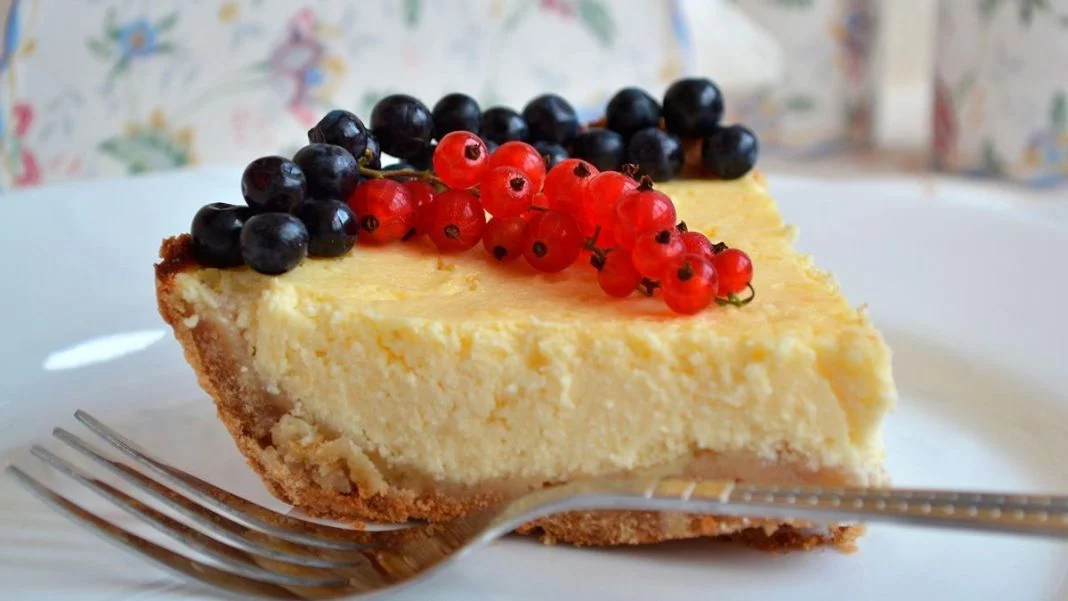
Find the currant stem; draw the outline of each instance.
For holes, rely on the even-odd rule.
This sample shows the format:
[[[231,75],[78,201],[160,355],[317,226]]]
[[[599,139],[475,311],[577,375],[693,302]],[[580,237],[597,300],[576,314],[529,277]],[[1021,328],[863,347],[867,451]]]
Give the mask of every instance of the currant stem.
[[[367,167],[361,164],[359,168],[361,176],[370,177],[376,179],[392,179],[411,178],[437,185],[444,185],[442,181],[430,172],[411,169],[385,170],[378,170]]]
[[[725,298],[717,297],[715,300],[718,306],[724,306],[731,305],[737,307],[742,307],[752,302],[755,297],[755,290],[751,284],[747,284],[747,288],[750,294],[747,298],[741,298],[735,294],[732,293]]]
[[[661,286],[658,281],[643,277],[637,288],[639,292],[648,297],[653,296],[655,290]]]

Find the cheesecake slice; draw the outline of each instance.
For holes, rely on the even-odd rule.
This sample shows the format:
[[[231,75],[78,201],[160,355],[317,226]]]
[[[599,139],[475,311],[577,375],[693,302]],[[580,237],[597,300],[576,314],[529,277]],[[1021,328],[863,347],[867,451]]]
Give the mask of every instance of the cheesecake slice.
[[[888,482],[883,469],[882,421],[895,402],[889,349],[866,316],[846,302],[833,279],[792,248],[792,232],[756,174],[732,181],[684,181],[661,186],[690,228],[748,251],[755,265],[756,300],[744,307],[713,307],[691,318],[671,313],[661,300],[635,296],[621,301],[602,294],[588,265],[578,264],[559,274],[538,274],[521,263],[501,267],[480,249],[444,256],[422,242],[376,247],[359,246],[339,259],[312,259],[275,278],[244,269],[201,268],[192,258],[188,236],[165,240],[156,274],[159,307],[241,451],[275,495],[315,516],[351,521],[449,520],[548,484],[616,474],[687,475],[755,482],[877,486]],[[859,530],[853,526],[816,527],[779,520],[623,512],[586,512],[550,518],[525,527],[550,539],[588,545],[642,543],[698,536],[717,536],[773,548],[805,548],[825,542],[848,547]]]

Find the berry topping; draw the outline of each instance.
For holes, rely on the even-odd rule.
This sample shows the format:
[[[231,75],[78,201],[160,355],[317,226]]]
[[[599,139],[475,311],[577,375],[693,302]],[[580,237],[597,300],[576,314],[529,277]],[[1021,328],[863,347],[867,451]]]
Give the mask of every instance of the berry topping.
[[[634,241],[632,252],[633,263],[636,269],[645,276],[651,279],[658,280],[664,277],[665,271],[675,259],[685,253],[685,246],[678,231],[665,229],[658,232],[646,232],[639,235]]]
[[[518,217],[528,210],[532,203],[536,191],[530,179],[519,169],[509,166],[500,166],[489,171],[484,177],[480,185],[480,192],[482,204],[486,211],[495,217],[505,218]]]
[[[492,155],[499,148],[500,144],[494,141],[489,140],[482,136],[480,136],[485,144],[490,155]]]
[[[347,199],[359,182],[359,173],[357,161],[348,151],[339,146],[321,143],[312,143],[300,149],[295,155],[293,160],[303,172],[307,180],[308,194],[315,198],[336,198]]]
[[[488,167],[489,154],[482,140],[475,134],[464,131],[454,131],[444,136],[438,144],[433,157],[434,172],[444,184],[452,188],[466,189],[477,185]]]
[[[290,160],[279,156],[268,156],[254,160],[244,170],[241,181],[242,194],[250,208],[257,212],[291,212],[303,201],[307,192],[307,184],[304,172],[297,164]]]
[[[586,160],[602,171],[618,170],[622,164],[624,153],[624,140],[621,134],[614,131],[598,128],[592,128],[579,134],[572,142],[572,156]]]
[[[627,151],[628,162],[636,164],[640,175],[647,175],[655,182],[667,181],[676,177],[680,174],[684,161],[684,154],[682,146],[678,138],[674,135],[658,128],[646,128],[635,133],[631,138],[628,144]]]
[[[631,177],[622,173],[613,171],[606,171],[593,176],[587,186],[586,210],[583,220],[592,226],[601,228],[598,244],[603,247],[610,247],[617,244],[616,227],[616,206],[624,195],[638,187],[638,182]]]
[[[420,171],[425,171],[431,168],[433,159],[438,143],[433,141],[423,147],[417,152],[407,158],[407,163],[413,169]]]
[[[404,183],[410,194],[415,211],[415,226],[405,235],[404,240],[413,240],[426,234],[426,229],[423,224],[426,213],[426,207],[434,200],[436,193],[434,186],[424,181],[412,180]]]
[[[346,203],[335,200],[319,200],[311,199],[300,206],[295,214],[303,222],[308,233],[308,255],[314,257],[338,257],[349,251],[356,244],[359,227],[356,216]]]
[[[532,198],[530,209],[524,212],[521,217],[527,220],[539,213],[550,209],[550,202],[547,196],[544,192],[540,192]]]
[[[696,254],[711,259],[715,254],[712,243],[703,233],[692,231],[682,231],[681,238],[687,253]]]
[[[618,240],[624,247],[631,248],[637,236],[643,233],[674,229],[677,217],[675,208],[671,200],[663,193],[653,189],[649,178],[643,178],[641,184],[634,190],[626,194],[616,205],[616,235]]]
[[[231,267],[241,265],[243,261],[241,254],[240,241],[241,231],[251,213],[250,209],[225,203],[211,203],[198,210],[194,217],[190,228],[193,254],[201,264],[211,267]]]
[[[434,126],[434,137],[440,140],[450,133],[456,131],[465,131],[479,133],[481,122],[481,110],[477,102],[469,96],[459,93],[451,93],[441,98],[433,107],[432,115]]]
[[[387,179],[373,179],[360,184],[349,200],[350,206],[357,216],[361,235],[361,239],[364,243],[379,244],[387,244],[404,238],[415,225],[416,219],[415,211],[416,207],[407,188],[404,184]]]
[[[620,134],[626,138],[643,129],[651,127],[659,127],[661,115],[661,107],[655,98],[642,89],[631,87],[620,90],[612,97],[607,105],[605,115],[607,128]]]
[[[614,249],[602,255],[595,254],[591,258],[591,264],[598,270],[597,277],[598,283],[602,290],[611,297],[624,298],[633,293],[642,281],[643,276],[634,265],[630,252],[623,249]]]
[[[507,218],[503,219],[495,217],[488,222],[483,234],[483,245],[488,254],[498,261],[504,263],[514,261],[522,255],[522,251],[527,221],[520,217]]]
[[[702,146],[702,158],[705,166],[714,176],[727,180],[741,178],[755,166],[759,152],[758,140],[751,130],[739,125],[733,125],[719,129],[704,139]]]
[[[491,170],[502,166],[509,166],[518,169],[525,174],[530,181],[535,192],[541,191],[546,175],[546,168],[544,160],[534,147],[524,142],[513,141],[502,144],[491,156],[488,163]]]
[[[541,156],[547,168],[550,169],[569,157],[567,150],[559,144],[542,141],[534,142],[533,146]]]
[[[709,135],[715,131],[723,114],[724,106],[722,94],[717,86],[707,78],[688,78],[675,81],[665,92],[663,107],[663,113],[666,129],[671,132],[684,137],[695,137]]]
[[[383,151],[399,159],[408,159],[416,155],[427,146],[433,135],[433,120],[429,109],[419,100],[411,96],[403,94],[394,94],[383,98],[374,106],[371,117],[371,128]]]
[[[365,125],[355,114],[345,110],[335,109],[326,114],[308,133],[309,142],[331,144],[343,147],[347,150],[357,159],[361,158],[367,145],[369,134]]]
[[[700,255],[685,254],[673,260],[666,270],[665,276],[660,282],[665,301],[669,308],[677,313],[686,314],[695,314],[707,308],[716,297],[718,290],[718,278],[716,270],[710,262]]]
[[[740,250],[733,248],[728,248],[717,254],[712,259],[712,263],[717,271],[719,279],[718,295],[727,296],[740,293],[748,287],[752,279],[753,268],[752,263],[748,255]]]
[[[544,191],[549,200],[551,208],[564,212],[574,217],[581,222],[584,220],[585,208],[587,201],[587,185],[599,172],[596,167],[581,159],[567,159],[550,170],[545,178]]]
[[[574,108],[563,98],[554,94],[546,94],[537,97],[529,102],[523,110],[522,115],[529,128],[529,133],[531,141],[542,141],[560,144],[565,144],[575,137],[579,129],[579,121]]]
[[[424,208],[425,215],[421,217],[422,225],[427,229],[427,235],[441,252],[454,252],[465,251],[475,246],[481,238],[486,224],[485,213],[477,197],[467,190],[448,190],[439,194],[432,203]]]
[[[523,244],[523,254],[528,263],[538,271],[553,273],[564,270],[576,261],[584,244],[584,238],[577,221],[569,215],[559,211],[549,210],[536,214],[528,220]]]
[[[381,169],[381,148],[376,138],[372,135],[368,134],[366,146],[362,157],[355,157],[359,160],[362,160],[364,165],[373,169]]]
[[[283,213],[262,213],[248,219],[240,235],[240,246],[243,259],[253,270],[266,275],[279,275],[296,267],[307,255],[309,236],[307,229],[301,220],[291,214]]]
[[[522,141],[527,139],[529,135],[528,126],[522,116],[511,109],[504,107],[493,107],[483,112],[482,121],[479,132],[484,139],[501,144],[511,141]]]

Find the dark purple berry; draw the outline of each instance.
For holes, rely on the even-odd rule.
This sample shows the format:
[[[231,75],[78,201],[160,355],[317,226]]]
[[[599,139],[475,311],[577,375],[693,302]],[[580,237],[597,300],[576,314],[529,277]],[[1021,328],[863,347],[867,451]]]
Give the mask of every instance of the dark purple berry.
[[[308,133],[309,142],[331,144],[339,146],[349,151],[355,158],[359,159],[367,146],[369,133],[363,122],[354,114],[346,110],[335,109],[326,114]]]
[[[253,214],[249,208],[219,202],[206,205],[195,214],[190,228],[193,254],[200,263],[209,267],[232,267],[243,263],[240,245],[240,235],[245,222]]]
[[[648,175],[653,181],[658,182],[671,180],[680,174],[684,161],[684,153],[679,138],[672,134],[655,127],[651,127],[639,131],[632,136],[628,144],[626,161],[637,165],[639,169],[638,175]]]
[[[432,116],[434,124],[434,137],[439,140],[452,131],[467,131],[478,134],[481,124],[481,110],[477,102],[468,95],[457,93],[451,93],[441,98],[433,107]]]
[[[547,169],[550,169],[563,160],[569,158],[569,154],[565,148],[559,144],[542,141],[533,143],[534,147],[545,160]]]
[[[407,159],[422,150],[432,139],[434,125],[430,110],[419,100],[411,96],[403,94],[394,94],[383,98],[374,106],[371,117],[372,132],[381,146],[382,151],[397,158]]]
[[[309,238],[307,229],[301,220],[289,213],[262,213],[248,219],[240,235],[241,254],[246,264],[257,272],[268,275],[276,275],[284,273],[296,267],[307,255]]]
[[[533,141],[542,141],[559,144],[565,144],[569,142],[577,135],[579,128],[579,121],[574,108],[563,98],[554,94],[546,94],[537,97],[529,102],[523,110],[522,115],[529,128],[529,139]]]
[[[663,107],[663,116],[667,130],[682,137],[695,137],[711,135],[717,128],[724,111],[723,97],[717,86],[708,78],[689,78],[676,81],[665,92]]]
[[[711,173],[717,177],[727,180],[740,178],[750,171],[756,164],[759,152],[759,145],[758,140],[754,133],[744,126],[738,125],[734,125],[720,128],[703,140],[702,147],[702,157],[704,164]]]
[[[292,159],[303,171],[307,180],[308,195],[317,198],[347,198],[352,193],[359,181],[359,169],[355,158],[346,149],[335,145],[319,143],[312,143],[300,149]]]
[[[304,224],[308,233],[308,255],[314,257],[336,257],[344,254],[353,247],[357,240],[359,224],[354,213],[346,203],[336,200],[325,200],[309,199],[294,213]]]
[[[437,142],[432,142],[419,152],[408,158],[407,163],[413,168],[420,171],[431,170],[433,155],[437,147]]]
[[[380,146],[377,140],[372,134],[368,134],[368,138],[363,157],[356,157],[359,161],[361,158],[365,161],[363,164],[372,169],[381,169],[381,151]]]
[[[504,107],[493,107],[483,112],[479,134],[483,139],[501,144],[510,141],[526,141],[529,136],[529,128],[523,117],[511,109]]]
[[[304,199],[307,191],[307,185],[305,175],[301,168],[292,161],[280,156],[268,156],[254,160],[244,170],[241,181],[242,194],[249,207],[258,212],[270,211],[289,212],[296,208]]]
[[[617,170],[621,167],[624,155],[624,141],[622,135],[614,131],[600,128],[591,128],[579,134],[573,141],[571,147],[571,156],[575,158],[584,159],[602,171]]]
[[[610,100],[607,106],[605,115],[607,128],[621,134],[626,140],[635,133],[646,128],[659,126],[661,115],[661,107],[655,98],[640,88],[628,87],[617,92]]]
[[[482,139],[486,146],[488,154],[491,154],[496,151],[499,146],[497,142],[483,138]]]

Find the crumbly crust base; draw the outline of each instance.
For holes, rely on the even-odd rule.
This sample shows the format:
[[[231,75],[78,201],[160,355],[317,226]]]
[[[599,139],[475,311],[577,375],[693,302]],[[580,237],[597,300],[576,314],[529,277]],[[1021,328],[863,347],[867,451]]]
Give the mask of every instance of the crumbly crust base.
[[[193,256],[188,235],[164,239],[160,252],[161,262],[156,265],[156,287],[160,315],[171,325],[203,389],[214,399],[219,416],[243,454],[274,496],[314,516],[360,525],[365,522],[403,522],[414,519],[443,522],[492,506],[502,500],[495,494],[478,494],[461,497],[393,489],[384,494],[360,495],[357,490],[347,494],[319,486],[307,468],[281,462],[273,451],[270,430],[287,411],[261,389],[249,369],[242,370],[241,352],[235,348],[240,342],[228,327],[195,316],[191,307],[174,291],[174,279],[177,274],[200,267]],[[673,539],[711,537],[773,552],[807,550],[826,545],[851,552],[864,527],[857,525],[835,526],[825,530],[813,530],[778,520],[630,511],[592,511],[569,513],[545,518],[517,529],[519,533],[537,535],[548,544],[560,542],[583,546],[595,546],[655,543]]]

